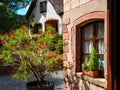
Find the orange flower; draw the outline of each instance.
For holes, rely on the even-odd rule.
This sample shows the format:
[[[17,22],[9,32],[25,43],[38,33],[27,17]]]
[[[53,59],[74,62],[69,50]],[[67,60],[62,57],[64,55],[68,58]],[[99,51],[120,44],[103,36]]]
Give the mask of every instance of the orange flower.
[[[43,45],[42,43],[39,47],[42,49],[46,48],[45,47],[44,43]]]
[[[19,33],[22,33],[22,30],[20,28]]]
[[[60,59],[56,60],[56,62],[60,63],[64,61],[62,60],[58,60]]]
[[[52,57],[52,58],[56,58],[56,57],[55,53]]]
[[[5,56],[3,54],[2,59],[3,61],[5,57]]]
[[[6,40],[0,40],[0,44],[3,45],[4,45],[5,41]]]
[[[15,37],[11,37],[12,40],[16,40],[16,38]]]

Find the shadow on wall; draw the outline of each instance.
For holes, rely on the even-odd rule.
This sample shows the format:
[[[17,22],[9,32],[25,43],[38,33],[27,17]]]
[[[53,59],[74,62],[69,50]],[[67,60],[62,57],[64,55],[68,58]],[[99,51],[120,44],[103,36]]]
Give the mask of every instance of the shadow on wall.
[[[69,90],[90,90],[90,83],[84,80],[82,80],[79,78],[75,76],[76,75],[72,73],[74,72],[70,71],[70,73],[65,76],[64,81],[65,87],[68,88],[69,86]]]
[[[64,81],[66,87],[67,85],[70,89],[71,90],[79,90],[79,79],[76,78],[72,71],[71,71],[69,75],[68,74],[66,75]]]
[[[89,83],[89,81],[87,84],[87,82],[83,80],[81,84],[82,84],[81,87],[81,89],[79,90],[90,90]]]

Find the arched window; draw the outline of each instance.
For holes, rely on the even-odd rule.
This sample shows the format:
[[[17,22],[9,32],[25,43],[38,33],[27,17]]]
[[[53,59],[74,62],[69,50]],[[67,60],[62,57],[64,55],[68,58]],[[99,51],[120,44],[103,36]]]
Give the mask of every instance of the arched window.
[[[104,21],[94,21],[96,22],[92,22],[85,25],[80,28],[81,32],[81,45],[82,51],[81,49],[82,62],[87,62],[89,60],[92,48],[93,47],[96,49],[97,53],[100,63],[99,71],[101,72],[105,72],[104,71]],[[102,73],[102,77],[104,74]]]

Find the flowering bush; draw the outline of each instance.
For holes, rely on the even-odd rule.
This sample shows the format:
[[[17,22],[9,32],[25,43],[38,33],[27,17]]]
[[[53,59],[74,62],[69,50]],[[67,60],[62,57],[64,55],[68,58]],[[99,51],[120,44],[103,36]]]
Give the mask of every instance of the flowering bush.
[[[0,56],[1,60],[3,60],[5,64],[9,64],[13,66],[17,66],[17,68],[14,68],[14,73],[12,73],[12,76],[17,79],[20,79],[25,80],[29,78],[31,73],[32,74],[33,74],[39,82],[43,81],[45,76],[55,69],[60,67],[59,61],[62,61],[62,53],[57,53],[56,50],[52,50],[50,49],[51,45],[55,44],[55,48],[59,47],[59,45],[62,45],[62,47],[64,43],[63,43],[62,39],[58,39],[58,41],[57,42],[53,42],[53,39],[59,35],[55,32],[55,31],[53,27],[47,27],[47,28],[46,32],[44,32],[38,36],[31,37],[28,33],[28,31],[26,27],[25,26],[21,28],[11,32],[7,34],[1,35],[0,38],[1,36],[0,40],[3,40],[4,40],[4,44],[3,41],[2,41],[2,45],[4,46],[1,47]]]

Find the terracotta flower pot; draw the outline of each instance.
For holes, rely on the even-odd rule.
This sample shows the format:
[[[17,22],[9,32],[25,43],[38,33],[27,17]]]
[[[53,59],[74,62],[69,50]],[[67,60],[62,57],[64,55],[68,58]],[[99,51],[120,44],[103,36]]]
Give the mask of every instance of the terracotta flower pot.
[[[95,78],[99,77],[98,76],[98,71],[91,71],[81,70],[83,71],[83,75],[85,75]]]
[[[27,86],[27,90],[54,90],[54,83],[53,82],[49,82],[47,81],[41,82],[41,85],[43,86],[39,87],[38,86],[38,81],[31,81],[33,82],[29,82],[25,85]]]

